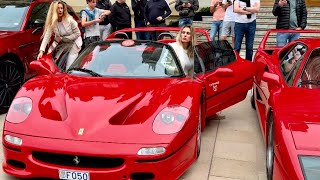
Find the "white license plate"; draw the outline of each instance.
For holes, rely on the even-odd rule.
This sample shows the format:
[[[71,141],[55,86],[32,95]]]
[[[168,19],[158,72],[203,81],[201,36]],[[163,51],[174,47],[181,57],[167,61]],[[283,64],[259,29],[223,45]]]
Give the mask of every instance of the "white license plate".
[[[59,173],[59,178],[65,180],[90,180],[89,172],[76,171],[66,170],[61,170],[60,168]]]

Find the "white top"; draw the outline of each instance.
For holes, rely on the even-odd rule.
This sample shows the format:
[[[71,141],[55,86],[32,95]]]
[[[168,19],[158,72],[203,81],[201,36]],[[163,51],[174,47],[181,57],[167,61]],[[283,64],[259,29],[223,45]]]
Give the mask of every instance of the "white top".
[[[89,37],[100,36],[99,23],[95,23],[95,24],[85,27],[85,37]],[[98,8],[93,9],[95,10],[90,10],[87,6],[86,9],[89,10],[89,12],[93,14],[95,11],[95,19],[99,18],[102,13],[103,13],[103,10],[102,10]],[[81,15],[81,17],[86,17],[86,21],[89,22],[89,16],[84,10]]]
[[[226,10],[225,16],[224,17],[224,21],[235,21],[235,13],[233,11],[233,5],[229,6]]]
[[[192,76],[193,76],[194,58],[190,59],[187,54],[187,50],[186,50],[181,46],[183,45],[179,45],[178,42],[173,42],[175,43],[169,43],[170,47],[171,45],[175,51],[180,62],[182,68],[185,74],[185,75]]]
[[[57,27],[60,34],[60,36],[63,36],[61,37],[69,35],[64,26],[62,22],[58,22]]]
[[[255,19],[256,21],[256,13],[252,14],[250,19],[247,18],[247,15],[241,15],[237,13],[235,13],[235,22],[240,23],[249,23],[254,21]],[[235,2],[239,2],[241,10],[244,7],[246,7],[246,3],[239,0],[235,0]],[[255,6],[256,3],[260,3],[260,0],[250,0],[251,7]]]

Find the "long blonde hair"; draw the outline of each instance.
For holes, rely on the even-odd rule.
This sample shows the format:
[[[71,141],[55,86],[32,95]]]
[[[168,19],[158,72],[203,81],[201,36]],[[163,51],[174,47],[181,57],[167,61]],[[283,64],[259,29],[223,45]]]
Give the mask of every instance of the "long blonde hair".
[[[176,37],[176,42],[178,42],[182,47],[182,37],[181,39],[183,29],[185,28],[189,28],[190,30],[191,39],[187,48],[187,54],[189,58],[193,58],[194,56],[194,46],[196,42],[195,33],[195,31],[193,27],[191,26],[193,25],[184,25],[180,30],[178,33],[178,35]]]
[[[43,38],[46,32],[50,29],[52,30],[53,27],[57,24],[58,20],[58,5],[61,4],[63,5],[63,13],[62,20],[64,20],[70,17],[69,13],[68,15],[67,7],[66,3],[60,0],[54,0],[50,5],[46,19],[45,25],[44,27],[44,31],[42,37]]]

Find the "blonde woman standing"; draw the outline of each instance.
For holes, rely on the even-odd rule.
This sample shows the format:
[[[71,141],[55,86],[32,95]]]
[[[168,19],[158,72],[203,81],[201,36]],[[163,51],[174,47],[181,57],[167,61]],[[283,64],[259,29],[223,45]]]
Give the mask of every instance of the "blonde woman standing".
[[[180,62],[182,68],[186,76],[193,77],[194,71],[194,46],[196,41],[195,38],[195,33],[194,28],[190,25],[184,25],[180,30],[176,38],[176,42],[168,44],[171,45],[175,51],[176,55],[177,55]]]
[[[67,57],[66,69],[70,68],[69,67],[77,57],[82,45],[82,40],[80,31],[77,23],[73,18],[73,17],[68,14],[67,9],[67,5],[63,2],[59,0],[55,0],[57,1],[52,2],[49,8],[44,29],[43,38],[38,56],[38,60],[42,57],[49,42],[52,36],[54,35],[54,40],[48,49],[48,53],[52,53],[53,48],[54,50],[59,43],[59,48],[55,57],[54,56],[55,60],[60,56],[62,52],[69,48],[70,48],[68,58]]]

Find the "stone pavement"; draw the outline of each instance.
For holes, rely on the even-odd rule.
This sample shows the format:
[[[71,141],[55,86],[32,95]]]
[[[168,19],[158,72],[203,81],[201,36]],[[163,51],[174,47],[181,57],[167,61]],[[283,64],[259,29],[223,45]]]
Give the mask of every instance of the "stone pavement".
[[[202,135],[202,142],[201,153],[199,158],[179,180],[266,180],[265,163],[265,150],[261,133],[255,110],[251,110],[249,95],[244,101],[221,112],[221,115],[225,115],[225,119],[215,119],[207,120],[207,126]],[[19,180],[21,179],[11,177],[5,174],[0,167],[0,180]],[[4,115],[0,115],[1,133],[3,127]],[[3,160],[3,153],[1,147],[0,156],[1,164]]]

